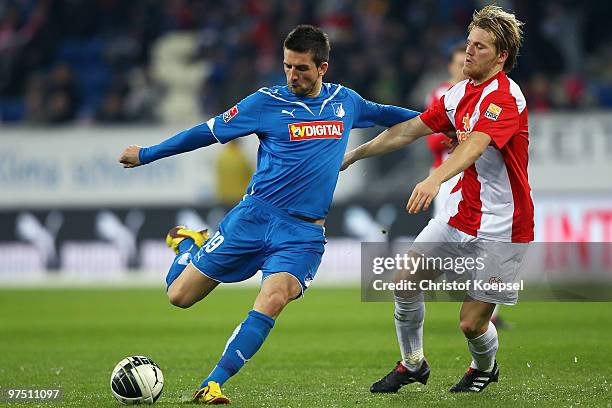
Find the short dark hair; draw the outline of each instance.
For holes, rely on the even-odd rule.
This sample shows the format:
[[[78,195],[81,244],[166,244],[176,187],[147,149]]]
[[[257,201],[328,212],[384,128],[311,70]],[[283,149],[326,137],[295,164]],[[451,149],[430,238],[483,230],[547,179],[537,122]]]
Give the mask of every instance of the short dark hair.
[[[330,50],[331,48],[327,34],[317,27],[310,25],[298,25],[286,37],[283,44],[286,49],[301,53],[311,52],[316,66],[318,67],[324,62],[328,62]]]

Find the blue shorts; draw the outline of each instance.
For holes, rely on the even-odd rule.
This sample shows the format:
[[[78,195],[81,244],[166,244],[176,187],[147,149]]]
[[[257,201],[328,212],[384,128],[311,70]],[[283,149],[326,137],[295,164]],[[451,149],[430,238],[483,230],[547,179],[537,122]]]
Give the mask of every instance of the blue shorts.
[[[192,260],[193,265],[202,273],[213,280],[226,283],[243,281],[251,277],[261,270],[264,279],[275,273],[288,272],[300,282],[303,292],[314,278],[323,255],[325,242],[324,227],[291,216],[287,213],[255,197],[247,196],[226,215],[219,226],[219,230],[208,239]]]

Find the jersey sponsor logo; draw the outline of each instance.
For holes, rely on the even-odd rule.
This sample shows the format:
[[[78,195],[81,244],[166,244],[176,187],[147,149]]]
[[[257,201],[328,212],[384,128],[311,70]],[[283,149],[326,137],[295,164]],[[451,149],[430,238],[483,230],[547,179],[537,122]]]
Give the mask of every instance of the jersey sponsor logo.
[[[492,103],[491,103],[487,109],[484,115],[485,117],[494,121],[497,120],[502,110],[500,107]]]
[[[229,122],[229,121],[237,115],[239,111],[237,105],[234,105],[234,106],[225,112],[223,113],[222,117],[225,123]]]
[[[470,117],[469,113],[465,113],[467,114],[462,118],[462,122],[464,130],[461,130],[457,129],[456,132],[457,138],[459,143],[460,143],[466,140],[470,132],[472,131],[470,123]]]
[[[289,124],[290,140],[330,139],[341,139],[344,130],[342,121],[316,121],[312,122],[305,122]]]

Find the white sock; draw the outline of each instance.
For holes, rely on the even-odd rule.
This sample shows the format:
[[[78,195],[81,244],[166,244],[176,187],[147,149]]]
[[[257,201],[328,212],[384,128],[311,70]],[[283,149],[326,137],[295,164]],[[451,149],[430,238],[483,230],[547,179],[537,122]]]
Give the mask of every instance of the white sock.
[[[425,311],[424,295],[421,292],[419,295],[409,298],[403,298],[395,295],[395,322],[396,332],[402,356],[402,364],[407,368],[413,370],[418,369],[421,363],[424,358],[422,342],[423,336],[423,326]]]
[[[493,369],[496,353],[499,345],[497,331],[493,323],[489,322],[489,325],[487,331],[481,335],[473,339],[468,339],[468,347],[473,359],[470,367],[483,371],[489,372]]]

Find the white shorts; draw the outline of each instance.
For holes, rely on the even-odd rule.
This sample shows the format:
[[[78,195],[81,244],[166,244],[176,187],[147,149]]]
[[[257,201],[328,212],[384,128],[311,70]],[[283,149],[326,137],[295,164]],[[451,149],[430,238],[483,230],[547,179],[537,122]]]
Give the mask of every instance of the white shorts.
[[[451,194],[452,189],[456,186],[459,181],[461,177],[462,173],[459,173],[450,179],[440,185],[440,189],[438,193],[435,197],[433,203],[433,218],[445,217],[446,212],[446,205],[449,198]]]
[[[457,229],[438,219],[432,219],[416,238],[410,250],[429,258],[452,259],[456,261],[444,265],[454,265],[455,269],[436,268],[441,274],[445,274],[448,281],[470,281],[467,291],[468,296],[476,300],[496,304],[515,305],[518,300],[518,290],[511,286],[520,284],[519,271],[529,243],[513,243],[493,241],[472,236]],[[473,259],[473,267],[466,272],[458,270],[457,265],[465,265],[466,259]],[[492,283],[494,288],[489,287]]]

